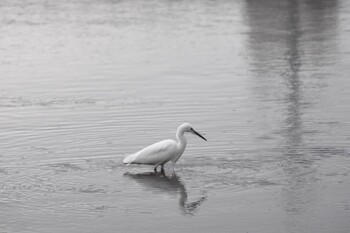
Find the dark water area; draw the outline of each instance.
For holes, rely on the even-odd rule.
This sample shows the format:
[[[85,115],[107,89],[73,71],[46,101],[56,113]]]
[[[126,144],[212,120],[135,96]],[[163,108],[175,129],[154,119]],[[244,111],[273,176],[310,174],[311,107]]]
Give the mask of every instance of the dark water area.
[[[350,228],[350,147],[350,80],[350,2],[343,0],[290,0],[148,1],[78,0],[57,2],[48,0],[14,1],[4,0],[0,5],[0,232],[229,232],[348,233]],[[165,175],[151,173],[153,167],[138,165],[124,166],[121,161],[125,156],[159,140],[175,137],[176,128],[183,122],[190,122],[208,141],[189,135],[187,149],[175,166],[176,175],[171,173],[167,165]]]

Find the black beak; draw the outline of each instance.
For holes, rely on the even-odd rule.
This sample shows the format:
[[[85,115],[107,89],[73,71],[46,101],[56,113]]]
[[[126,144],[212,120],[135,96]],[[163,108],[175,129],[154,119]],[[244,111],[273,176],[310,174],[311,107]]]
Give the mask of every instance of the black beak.
[[[203,136],[193,129],[190,130],[194,133],[194,134],[198,136],[204,140],[207,141],[207,139],[203,137]]]

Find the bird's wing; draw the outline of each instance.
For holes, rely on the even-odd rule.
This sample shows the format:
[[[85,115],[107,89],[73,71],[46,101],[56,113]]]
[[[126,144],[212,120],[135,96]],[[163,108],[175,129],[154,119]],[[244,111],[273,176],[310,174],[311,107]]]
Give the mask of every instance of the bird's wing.
[[[174,154],[175,150],[176,150],[177,146],[176,142],[173,140],[165,140],[151,145],[139,151],[134,154],[130,155],[123,160],[123,163],[129,164],[133,163],[138,164],[161,164],[166,162],[170,160]]]

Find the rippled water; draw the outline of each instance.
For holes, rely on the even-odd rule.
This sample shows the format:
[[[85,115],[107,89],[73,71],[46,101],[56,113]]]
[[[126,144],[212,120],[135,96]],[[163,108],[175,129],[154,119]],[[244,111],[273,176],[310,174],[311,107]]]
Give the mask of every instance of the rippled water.
[[[350,83],[348,79],[350,55],[350,4],[344,0],[314,0],[160,1],[99,1],[85,0],[61,1],[33,0],[29,1],[11,0],[0,3],[0,206],[0,232],[273,232],[348,232],[350,213],[350,158],[349,151]],[[178,124],[188,120],[209,142],[188,135],[188,148],[176,167],[176,175],[156,176],[148,166],[123,166],[121,162],[124,156],[158,140],[173,138]]]

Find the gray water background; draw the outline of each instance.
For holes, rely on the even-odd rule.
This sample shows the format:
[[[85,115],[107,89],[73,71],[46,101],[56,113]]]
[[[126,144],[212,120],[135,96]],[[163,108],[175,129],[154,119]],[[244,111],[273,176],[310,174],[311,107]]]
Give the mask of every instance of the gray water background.
[[[349,153],[350,125],[350,2],[345,0],[255,0],[183,1],[149,0],[116,1],[70,0],[57,1],[41,0],[3,0],[0,4],[0,232],[270,232],[321,232],[346,233],[350,228],[350,157]],[[209,142],[188,134],[188,147],[177,164],[175,177],[167,171],[166,176],[152,175],[148,166],[122,166],[123,157],[159,140],[173,138],[178,125],[189,121]]]

